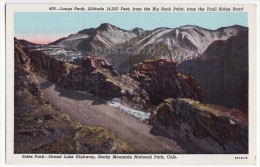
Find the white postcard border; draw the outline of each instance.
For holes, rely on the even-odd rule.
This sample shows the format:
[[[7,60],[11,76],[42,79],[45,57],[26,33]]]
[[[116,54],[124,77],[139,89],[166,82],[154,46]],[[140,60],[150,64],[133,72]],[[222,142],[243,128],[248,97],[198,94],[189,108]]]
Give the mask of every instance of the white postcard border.
[[[257,70],[256,39],[256,6],[247,4],[222,4],[224,5],[216,4],[77,4],[83,6],[125,6],[167,6],[192,6],[196,7],[201,6],[231,6],[244,7],[244,12],[248,12],[249,42],[249,122],[249,155],[239,154],[207,154],[209,155],[201,154],[174,154],[179,159],[163,159],[165,160],[157,159],[133,159],[129,160],[125,159],[115,159],[109,160],[97,159],[93,160],[87,159],[64,159],[66,158],[58,159],[35,159],[37,158],[30,159],[22,158],[22,155],[18,154],[13,154],[13,139],[14,119],[13,115],[14,111],[14,69],[14,41],[13,43],[14,35],[14,12],[50,12],[49,7],[56,5],[61,7],[61,4],[9,4],[6,7],[6,77],[6,97],[6,162],[11,164],[15,163],[16,164],[41,164],[45,163],[56,164],[125,164],[215,164],[213,165],[222,164],[235,164],[239,165],[246,164],[256,164],[256,127],[257,109],[256,110],[257,99],[256,94],[257,86],[256,82],[257,76],[256,68]],[[247,156],[249,159],[235,159],[236,156]],[[63,7],[68,7],[75,6],[75,4],[62,4]]]

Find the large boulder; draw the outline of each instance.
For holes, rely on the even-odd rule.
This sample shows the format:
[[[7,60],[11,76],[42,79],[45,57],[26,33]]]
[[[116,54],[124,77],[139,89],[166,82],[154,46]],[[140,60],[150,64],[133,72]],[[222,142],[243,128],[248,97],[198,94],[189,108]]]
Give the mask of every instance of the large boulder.
[[[195,79],[191,76],[183,75],[177,71],[176,62],[166,59],[159,59],[155,60],[147,60],[132,67],[131,72],[129,76],[136,80],[140,82],[140,87],[147,91],[149,95],[149,99],[151,100],[152,104],[156,105],[163,101],[164,99],[169,98],[175,98],[182,97],[191,98],[197,100],[201,100],[203,97],[203,93]]]

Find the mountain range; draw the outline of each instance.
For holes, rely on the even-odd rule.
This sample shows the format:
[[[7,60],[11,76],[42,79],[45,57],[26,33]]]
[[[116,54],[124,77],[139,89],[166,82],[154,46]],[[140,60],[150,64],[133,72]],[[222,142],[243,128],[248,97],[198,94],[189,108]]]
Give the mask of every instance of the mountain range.
[[[243,26],[235,25],[228,27],[222,27],[215,30],[211,30],[192,25],[188,25],[175,28],[170,28],[162,27],[152,30],[144,30],[140,28],[135,28],[131,30],[125,30],[107,23],[103,23],[99,27],[86,29],[80,31],[76,33],[60,39],[46,45],[33,44],[23,40],[21,43],[25,44],[32,50],[40,51],[53,57],[58,60],[67,62],[78,65],[85,56],[96,55],[105,59],[120,73],[127,75],[133,66],[146,60],[167,59],[177,63],[178,70],[184,74],[194,76],[198,81],[205,94],[205,102],[215,104],[222,105],[233,108],[244,108],[243,110],[247,111],[246,102],[247,92],[248,70],[248,28]],[[241,89],[244,92],[241,95]]]
[[[132,30],[125,30],[107,23],[103,23],[99,27],[86,29],[79,31],[79,32],[57,40],[47,45],[33,45],[34,49],[41,50],[46,53],[52,55],[56,58],[64,61],[77,63],[84,55],[95,54],[104,58],[114,66],[118,70],[123,73],[127,73],[132,65],[139,63],[146,59],[169,58],[179,63],[188,60],[201,56],[212,42],[220,40],[226,40],[232,36],[236,36],[239,32],[248,28],[237,25],[229,27],[220,28],[216,30],[212,30],[206,29],[196,26],[189,25],[176,28],[168,28],[162,27],[152,30],[144,30],[140,28],[135,28]]]

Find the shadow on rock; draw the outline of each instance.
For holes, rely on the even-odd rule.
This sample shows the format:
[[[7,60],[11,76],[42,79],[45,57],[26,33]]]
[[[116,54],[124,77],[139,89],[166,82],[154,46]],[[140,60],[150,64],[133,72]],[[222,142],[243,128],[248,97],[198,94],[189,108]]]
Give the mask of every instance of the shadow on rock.
[[[92,101],[91,105],[96,105],[107,104],[106,101],[100,98],[96,97],[94,97],[93,99],[93,103]]]
[[[81,92],[74,90],[69,90],[64,88],[58,87],[60,86],[55,85],[55,91],[56,91],[60,93],[59,96],[66,97],[71,99],[83,101],[84,100],[94,100],[94,97],[91,95],[87,94],[83,92]]]

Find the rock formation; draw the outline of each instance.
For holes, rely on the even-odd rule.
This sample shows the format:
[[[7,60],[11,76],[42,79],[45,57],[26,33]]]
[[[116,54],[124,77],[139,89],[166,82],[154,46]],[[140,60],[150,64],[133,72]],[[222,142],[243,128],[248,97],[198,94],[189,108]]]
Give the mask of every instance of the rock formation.
[[[177,98],[182,97],[191,98],[197,100],[201,100],[203,97],[203,93],[195,79],[191,76],[183,75],[177,71],[176,63],[171,60],[167,59],[159,59],[155,60],[147,60],[134,66],[133,67],[129,76],[136,80],[140,82],[140,87],[146,90],[153,105],[157,105],[167,98]]]
[[[128,153],[133,151],[131,147],[121,140],[117,138],[114,134],[103,128],[99,127],[88,127],[71,120],[68,115],[63,114],[48,101],[44,100],[34,73],[31,68],[31,63],[30,59],[27,55],[29,52],[27,48],[22,46],[15,38],[15,76],[14,95],[15,101],[14,106],[14,153],[21,154],[37,154],[41,153],[56,154],[69,154],[104,153]]]
[[[248,154],[248,116],[243,112],[236,110],[229,109],[217,106],[203,104],[203,103],[189,99],[182,98],[174,99],[169,98],[159,105],[152,113],[151,120],[150,120],[154,127],[158,129],[167,136],[179,141],[181,147],[182,147],[189,153],[241,153]]]
[[[75,65],[57,60],[47,55],[40,51],[31,51],[29,55],[36,71],[45,75],[47,75],[50,80],[51,81],[65,88],[70,89],[78,90],[87,91],[93,94],[106,99],[118,98],[122,98],[122,102],[134,108],[139,109],[147,109],[150,103],[149,102],[148,95],[145,90],[141,89],[138,85],[138,82],[134,80],[128,76],[124,75],[119,75],[114,69],[107,61],[100,57],[96,56],[88,56],[82,59],[80,66]]]

